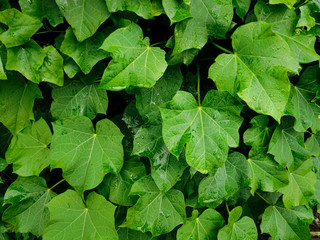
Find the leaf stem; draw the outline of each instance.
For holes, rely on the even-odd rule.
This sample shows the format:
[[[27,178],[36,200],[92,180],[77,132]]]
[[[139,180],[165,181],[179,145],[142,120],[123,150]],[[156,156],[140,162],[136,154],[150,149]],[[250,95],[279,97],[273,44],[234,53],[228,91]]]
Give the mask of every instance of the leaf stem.
[[[255,192],[261,199],[265,201],[268,205],[273,205],[261,195],[257,192]]]
[[[201,106],[201,102],[200,89],[200,79],[199,66],[198,61],[196,61],[197,75],[197,96],[199,108]]]
[[[226,208],[229,216],[230,212],[227,202],[226,203]]]
[[[166,43],[166,41],[161,41],[163,42],[159,42],[152,44],[151,43],[151,47],[152,47]]]
[[[232,54],[234,53],[221,46],[212,41],[210,41],[211,44],[223,51],[230,54]]]
[[[61,180],[52,186],[50,189],[51,190],[57,186],[61,183],[65,181],[65,179],[63,179]]]

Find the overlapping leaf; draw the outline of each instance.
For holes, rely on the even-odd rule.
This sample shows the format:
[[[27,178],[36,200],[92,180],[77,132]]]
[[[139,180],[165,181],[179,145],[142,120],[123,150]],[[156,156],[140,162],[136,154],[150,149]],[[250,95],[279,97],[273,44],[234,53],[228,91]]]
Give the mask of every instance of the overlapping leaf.
[[[144,18],[147,19],[153,18],[153,13],[152,4],[150,0],[141,0],[137,2],[133,0],[119,0],[115,1],[111,0],[106,0],[107,5],[110,12],[125,11],[131,11]]]

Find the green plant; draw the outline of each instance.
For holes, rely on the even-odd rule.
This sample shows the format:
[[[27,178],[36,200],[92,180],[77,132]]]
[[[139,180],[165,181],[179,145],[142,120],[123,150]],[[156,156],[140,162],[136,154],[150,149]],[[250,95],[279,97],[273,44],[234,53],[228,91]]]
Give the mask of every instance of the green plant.
[[[219,239],[264,239],[287,240],[310,239],[310,227],[319,202],[320,174],[320,72],[319,68],[320,2],[316,0],[222,0],[89,0],[0,0],[0,193],[2,220],[0,224],[1,239],[90,239]]]

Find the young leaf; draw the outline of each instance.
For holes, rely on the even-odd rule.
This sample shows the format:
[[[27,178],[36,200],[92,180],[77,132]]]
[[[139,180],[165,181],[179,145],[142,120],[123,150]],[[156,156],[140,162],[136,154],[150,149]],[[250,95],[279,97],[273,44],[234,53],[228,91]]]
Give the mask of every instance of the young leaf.
[[[116,207],[109,202],[105,200],[105,198],[95,192],[91,192],[87,197],[85,204],[83,202],[80,196],[74,191],[68,190],[52,199],[47,205],[50,211],[50,220],[44,231],[43,239],[62,240],[76,239],[117,240],[118,238],[116,230],[115,231],[114,215]]]
[[[216,210],[208,208],[198,218],[197,214],[197,210],[194,210],[193,214],[191,218],[187,219],[187,222],[183,226],[178,229],[177,236],[177,240],[189,240],[193,239],[202,240],[216,240],[217,238],[218,229],[222,227],[224,223],[224,219]]]
[[[98,32],[91,37],[81,42],[77,40],[71,28],[68,28],[64,39],[61,46],[61,52],[71,57],[77,64],[80,68],[83,73],[88,74],[96,63],[101,60],[109,57],[109,54],[99,48],[103,42],[104,38],[104,34]]]
[[[44,62],[46,55],[46,53],[35,41],[31,40],[30,41],[21,46],[13,47],[8,49],[7,53],[7,57],[6,70],[14,70],[19,72],[23,75],[29,80],[35,83],[40,83],[41,79],[39,73],[39,69]]]
[[[287,7],[292,8],[293,6],[297,1],[298,0],[269,0],[269,3],[272,4],[285,4]]]
[[[75,35],[78,41],[81,42],[90,37],[93,36],[99,27],[105,20],[109,18],[110,14],[107,8],[106,4],[104,0],[91,0],[89,1],[85,0],[71,1],[59,0],[55,0],[61,12],[64,16],[73,29]]]
[[[182,192],[175,190],[171,190],[164,194],[160,192],[150,175],[135,182],[131,190],[131,194],[138,194],[140,197],[137,203],[132,207],[128,209],[127,218],[126,222],[122,226],[137,230],[144,232],[150,231],[154,237],[171,231],[178,225],[184,223],[186,216],[184,198]]]
[[[273,239],[286,240],[284,239],[297,240],[310,240],[310,234],[309,225],[313,220],[313,216],[312,209],[308,209],[304,206],[300,206],[293,209],[286,209],[282,204],[278,204],[273,206],[269,206],[262,215],[261,230],[263,233],[267,233],[271,235]]]
[[[104,175],[110,172],[116,174],[121,170],[123,163],[123,148],[121,144],[123,136],[117,126],[108,119],[103,119],[96,124],[96,132],[92,123],[88,117],[80,116],[59,120],[53,123],[53,128],[54,132],[52,140],[50,157],[51,159],[51,168],[62,168],[64,178],[76,189],[80,192],[96,187],[103,179]]]
[[[191,93],[180,91],[174,96],[173,100],[160,107],[163,123],[163,139],[170,152],[177,157],[179,156],[186,143],[186,161],[192,167],[203,173],[207,173],[215,167],[221,167],[226,160],[229,147],[237,147],[239,140],[239,135],[238,130],[242,122],[242,118],[239,115],[242,108],[242,105],[228,93],[212,90],[206,95],[200,107]]]
[[[14,8],[10,8],[12,9],[7,9],[1,12],[0,13],[0,22],[8,26],[9,28],[8,30],[1,33],[0,36],[0,41],[8,48],[15,47],[27,43],[30,39],[38,30],[42,25],[40,21],[27,15],[22,13]]]
[[[54,88],[52,91],[52,96],[53,100],[50,110],[54,119],[61,119],[73,116],[86,116],[91,119],[94,119],[98,113],[105,114],[107,110],[108,104],[108,97],[106,91],[98,89],[98,84],[86,85],[79,81],[74,80],[72,81],[66,81],[63,87],[59,88]]]
[[[264,22],[257,22],[244,25],[238,28],[231,37],[233,48],[235,52],[233,55],[229,54],[225,54],[219,55],[215,63],[209,68],[209,77],[216,83],[218,90],[226,90],[234,95],[236,94],[247,103],[249,107],[259,113],[270,115],[279,122],[284,112],[286,104],[288,100],[290,91],[290,83],[287,76],[287,71],[291,71],[298,73],[300,68],[298,62],[291,56],[291,52],[285,41],[272,31],[272,24],[268,24]]]
[[[130,11],[134,12],[139,16],[140,16],[145,19],[149,19],[153,18],[153,14],[152,4],[150,0],[140,0],[138,4],[137,2],[130,0],[119,0],[115,1],[111,0],[105,0],[107,5],[110,12],[125,11]]]
[[[9,129],[12,134],[15,134],[30,124],[30,120],[34,120],[33,110],[34,100],[37,98],[42,98],[42,94],[40,90],[36,84],[30,82],[26,83],[24,79],[20,76],[15,74],[16,75],[11,76],[8,81],[0,81],[0,121]]]
[[[143,39],[143,33],[141,28],[135,23],[132,23],[126,27],[118,29],[110,34],[105,40],[100,48],[104,50],[112,53],[112,60],[109,64],[104,73],[100,85],[100,87],[104,89],[118,91],[122,90],[130,86],[144,87],[149,88],[153,86],[156,82],[164,73],[167,67],[167,64],[165,60],[165,52],[161,49],[157,47],[150,47],[149,40],[148,38]]]
[[[45,121],[41,118],[39,121],[33,122],[31,126],[27,127],[18,133],[14,136],[6,153],[6,159],[9,164],[13,163],[13,172],[21,176],[26,176],[39,175],[42,170],[49,165],[50,161],[48,156],[49,152],[48,146],[51,142],[52,135],[49,127]]]
[[[45,205],[50,201],[50,199],[57,195],[49,189],[48,189],[46,184],[45,179],[38,177],[18,177],[18,179],[10,185],[5,194],[4,199],[4,204],[8,204],[12,205],[8,207],[3,214],[2,220],[11,224],[15,227],[16,231],[23,233],[31,232],[33,234],[37,236],[41,236],[45,225],[49,219],[49,211]]]
[[[209,176],[202,180],[199,186],[199,201],[202,205],[207,206],[214,208],[221,204],[222,202],[230,197],[237,192],[240,188],[248,186],[250,183],[250,179],[251,175],[250,170],[248,163],[246,159],[242,154],[236,152],[231,154],[230,154],[223,166],[217,169],[210,172]]]

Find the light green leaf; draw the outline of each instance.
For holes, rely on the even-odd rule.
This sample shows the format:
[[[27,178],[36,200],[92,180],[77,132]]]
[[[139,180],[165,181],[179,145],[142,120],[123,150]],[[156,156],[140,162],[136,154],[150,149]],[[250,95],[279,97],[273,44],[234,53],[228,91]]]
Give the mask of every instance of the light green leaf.
[[[243,19],[244,17],[247,13],[250,7],[251,1],[252,0],[234,0],[232,1],[236,11],[236,13],[239,17]]]
[[[210,67],[209,76],[216,83],[218,90],[226,90],[234,95],[236,94],[243,100],[256,112],[272,116],[279,122],[284,112],[286,104],[288,100],[290,91],[290,83],[287,75],[287,71],[291,71],[298,73],[300,68],[297,61],[291,55],[291,51],[285,41],[271,30],[272,24],[268,24],[264,22],[254,22],[242,26],[237,29],[232,36],[232,43],[235,54],[228,54],[219,55],[214,64]]]
[[[75,35],[78,41],[81,42],[90,37],[93,36],[99,27],[105,20],[109,18],[110,14],[104,0],[89,0],[91,1],[83,0],[71,1],[59,0],[55,0],[61,12],[64,16],[73,29]]]
[[[98,122],[95,130],[92,123],[88,117],[80,116],[59,120],[53,123],[54,134],[53,135],[50,154],[51,160],[51,168],[62,168],[64,177],[68,182],[71,185],[80,192],[96,187],[103,179],[104,175],[110,172],[116,174],[120,173],[123,163],[123,148],[121,143],[123,136],[117,126],[108,119],[104,119]]]
[[[189,219],[187,221],[183,226],[178,229],[177,236],[177,240],[190,240],[194,239],[201,240],[213,240],[217,239],[218,229],[222,227],[224,223],[224,218],[216,210],[212,209],[206,209],[199,217],[194,213],[198,211],[194,209],[193,216]]]
[[[8,30],[0,34],[0,41],[8,48],[15,47],[27,43],[30,39],[38,30],[42,25],[40,21],[27,15],[22,13],[15,8],[11,8],[0,12],[0,22],[8,26],[9,28]]]
[[[293,167],[294,161],[299,159],[301,161],[308,159],[310,157],[310,153],[305,149],[304,144],[304,133],[299,133],[295,131],[292,127],[294,123],[290,119],[284,118],[281,125],[278,125],[274,132],[270,141],[268,152],[273,155],[275,160],[283,167],[289,166],[289,169]]]
[[[187,19],[183,21],[176,24],[175,31],[175,44],[173,52],[173,55],[176,55],[186,50],[191,49],[201,49],[207,42],[209,37],[224,38],[226,33],[230,28],[231,23],[233,16],[233,9],[232,0],[221,1],[219,0],[193,0],[191,3],[191,10],[192,19]]]
[[[51,111],[53,118],[57,119],[61,119],[73,116],[86,116],[91,119],[94,119],[98,113],[105,114],[107,110],[108,104],[108,99],[106,91],[98,89],[98,84],[86,85],[79,81],[74,80],[72,81],[66,81],[63,87],[59,88],[54,88],[52,91],[52,96],[53,100],[51,107]]]
[[[78,42],[71,28],[68,28],[64,39],[61,46],[61,52],[71,57],[79,66],[83,73],[88,74],[96,63],[101,60],[109,57],[109,54],[99,48],[103,41],[105,36],[101,32],[97,32],[96,34],[82,42]]]
[[[306,150],[308,150],[312,155],[316,157],[320,157],[320,132],[317,132],[317,134],[313,134],[309,137],[305,143]]]
[[[267,233],[271,235],[273,240],[310,240],[311,236],[310,235],[309,224],[314,220],[312,209],[308,209],[304,206],[300,206],[293,209],[287,209],[281,204],[273,206],[269,206],[265,211],[262,216],[261,230],[263,233]]]
[[[192,18],[192,16],[190,12],[190,6],[186,4],[183,0],[163,0],[162,3],[164,9],[166,14],[170,20],[171,22],[171,24],[182,21],[188,18]]]
[[[87,197],[85,205],[81,198],[75,191],[69,190],[52,199],[47,205],[50,211],[50,220],[44,231],[43,240],[59,240],[82,239],[111,240],[117,240],[118,238],[116,230],[115,231],[114,215],[116,207],[109,202],[102,196],[92,191]]]
[[[37,98],[42,98],[42,94],[40,90],[36,84],[30,82],[26,83],[24,79],[20,76],[15,74],[10,77],[8,81],[0,81],[0,121],[9,129],[12,134],[15,134],[30,124],[30,120],[34,120],[33,110],[34,100]]]
[[[51,142],[52,135],[50,129],[45,120],[41,119],[36,122],[33,122],[31,126],[27,127],[18,133],[14,136],[6,153],[6,159],[9,164],[13,163],[13,172],[21,176],[26,176],[39,175],[42,170],[49,165],[50,161],[48,156],[49,152],[48,146]]]
[[[308,31],[316,25],[317,25],[316,17],[316,13],[318,13],[320,12],[320,8],[319,4],[317,0],[310,0],[312,1],[308,1],[307,4],[300,6],[299,9],[301,13],[300,12],[300,17],[298,23],[297,22],[297,27],[306,27]]]
[[[247,129],[244,133],[243,137],[244,139],[244,143],[247,145],[254,147],[267,147],[271,138],[271,136],[274,130],[274,126],[268,126],[269,120],[268,116],[263,115],[259,115],[255,117],[250,121],[250,124],[252,124],[252,127]]]
[[[63,17],[55,1],[56,0],[31,0],[33,1],[25,0],[19,0],[19,4],[23,13],[25,13],[28,15],[38,19],[42,22],[43,18],[47,18],[50,24],[55,27],[59,24],[63,23]]]
[[[7,51],[7,57],[6,70],[14,70],[19,72],[23,75],[29,80],[35,83],[40,83],[41,79],[39,73],[39,69],[44,62],[45,56],[46,58],[46,53],[34,40],[30,40],[30,41],[23,45],[15,47],[9,48]]]
[[[258,189],[269,192],[273,192],[277,190],[282,187],[287,186],[288,182],[289,175],[286,169],[278,164],[273,159],[270,155],[263,153],[253,155],[249,153],[249,157],[248,162],[251,169],[251,183],[250,185],[252,194]]]
[[[164,194],[160,192],[150,175],[140,179],[134,183],[131,190],[131,194],[138,194],[140,197],[137,203],[132,207],[128,209],[127,216],[127,221],[122,226],[137,230],[144,232],[150,231],[154,237],[170,232],[178,225],[184,223],[186,217],[184,197],[181,191],[175,190],[171,190]]]
[[[43,82],[49,82],[55,84],[59,86],[63,86],[64,80],[63,63],[63,59],[62,57],[56,49],[52,46],[48,46],[43,49],[46,54],[46,56],[44,59],[43,65],[39,68],[40,81]]]
[[[290,172],[289,177],[289,184],[284,187],[279,189],[278,191],[284,194],[283,197],[283,201],[286,208],[291,208],[302,205],[306,205],[314,194],[315,192],[315,186],[317,179],[316,174],[312,171],[313,167],[313,159],[310,158],[304,162],[296,169]]]
[[[160,109],[163,121],[163,139],[170,152],[177,157],[180,155],[185,144],[186,144],[186,161],[192,167],[203,173],[207,173],[215,167],[221,167],[227,158],[229,147],[237,147],[239,142],[239,135],[238,130],[242,122],[242,118],[239,115],[242,108],[242,105],[228,93],[214,90],[210,90],[206,95],[200,107],[191,93],[180,91],[174,96],[173,100],[161,106]]]
[[[107,4],[108,8],[110,12],[125,11],[130,11],[134,12],[139,16],[140,16],[145,19],[149,19],[153,18],[153,13],[152,4],[150,0],[139,0],[141,1],[137,2],[134,0],[116,0],[118,1],[110,0],[105,0]]]
[[[2,220],[11,224],[15,227],[16,231],[22,233],[26,233],[30,232],[38,237],[42,235],[43,229],[45,225],[49,219],[49,211],[45,205],[50,201],[50,199],[57,195],[49,189],[48,189],[46,184],[45,179],[38,177],[18,177],[18,179],[10,185],[5,194],[4,199],[4,204],[10,204],[3,214]]]
[[[165,51],[157,47],[150,47],[149,40],[148,38],[143,39],[143,33],[141,28],[137,24],[133,23],[126,27],[118,29],[108,36],[101,47],[104,50],[112,53],[112,60],[109,64],[104,73],[100,85],[100,87],[104,89],[118,91],[130,86],[144,87],[149,88],[153,86],[156,82],[164,73],[167,67],[167,64],[165,60]]]
[[[122,228],[122,227],[117,230],[118,234],[119,240],[150,240],[152,238],[149,234],[140,232],[141,231],[135,231],[128,228]]]
[[[272,4],[285,4],[288,8],[292,8],[293,6],[297,1],[298,0],[269,0],[269,3]]]
[[[199,186],[199,201],[202,205],[214,208],[221,204],[225,200],[235,194],[240,188],[248,186],[250,183],[250,179],[251,175],[250,170],[248,163],[246,159],[242,154],[236,152],[231,154],[230,154],[223,166],[217,169],[210,172],[209,176],[202,180]]]

